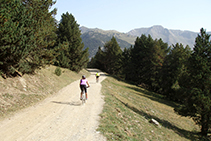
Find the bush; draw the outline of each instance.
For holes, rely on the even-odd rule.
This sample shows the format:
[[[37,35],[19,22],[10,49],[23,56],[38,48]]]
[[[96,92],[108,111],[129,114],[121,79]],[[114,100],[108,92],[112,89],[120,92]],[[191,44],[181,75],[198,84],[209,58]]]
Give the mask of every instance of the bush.
[[[61,74],[61,70],[58,66],[55,70],[55,74],[58,76],[62,75]]]

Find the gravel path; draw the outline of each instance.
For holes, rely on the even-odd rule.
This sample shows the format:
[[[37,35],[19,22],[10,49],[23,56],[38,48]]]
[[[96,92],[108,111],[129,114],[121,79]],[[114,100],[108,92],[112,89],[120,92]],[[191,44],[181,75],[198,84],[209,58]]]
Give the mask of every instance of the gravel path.
[[[3,141],[106,141],[106,138],[96,131],[99,123],[99,115],[102,111],[104,102],[103,97],[101,94],[101,85],[100,83],[106,76],[101,75],[99,83],[95,83],[95,76],[96,70],[90,69],[92,75],[87,78],[91,86],[88,90],[88,100],[85,105],[81,105],[81,101],[79,99],[79,95],[80,91],[79,86],[79,80],[74,82],[62,89],[55,95],[46,99],[42,102],[34,106],[27,108],[13,116],[4,120],[0,122],[0,140]]]

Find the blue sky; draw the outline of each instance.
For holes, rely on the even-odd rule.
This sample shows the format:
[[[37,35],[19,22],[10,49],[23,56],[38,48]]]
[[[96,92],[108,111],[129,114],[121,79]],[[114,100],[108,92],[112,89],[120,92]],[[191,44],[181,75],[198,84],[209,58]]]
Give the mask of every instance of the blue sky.
[[[135,28],[150,27],[154,25],[161,25],[165,28],[172,29],[187,30],[197,32],[199,32],[202,27],[207,31],[211,31],[211,11],[210,13],[211,5],[211,0],[57,0],[56,4],[51,8],[57,8],[57,13],[56,18],[59,22],[62,14],[68,12],[72,14],[75,18],[77,22],[80,26],[84,26],[90,28],[99,28],[105,30],[115,30],[126,33]]]

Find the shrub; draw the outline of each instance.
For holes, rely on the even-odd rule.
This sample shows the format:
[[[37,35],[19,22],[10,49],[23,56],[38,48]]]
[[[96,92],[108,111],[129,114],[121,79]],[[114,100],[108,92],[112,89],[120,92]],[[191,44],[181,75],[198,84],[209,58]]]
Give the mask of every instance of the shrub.
[[[58,66],[55,70],[55,74],[58,76],[62,75],[61,74],[61,70]]]

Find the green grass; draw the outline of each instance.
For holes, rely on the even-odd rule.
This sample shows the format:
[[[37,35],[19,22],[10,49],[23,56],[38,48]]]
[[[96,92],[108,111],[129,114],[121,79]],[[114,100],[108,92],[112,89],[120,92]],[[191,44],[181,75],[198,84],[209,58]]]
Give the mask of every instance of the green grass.
[[[177,104],[163,99],[162,96],[133,85],[128,84],[124,82],[119,81],[111,77],[109,77],[101,83],[103,84],[102,92],[105,96],[105,102],[103,111],[101,115],[100,125],[98,129],[103,135],[107,137],[107,140],[130,141],[177,141],[198,140],[198,135],[199,129],[192,120],[188,118],[182,117],[176,114],[173,109]],[[159,128],[153,124],[149,122],[152,118],[159,122],[160,126]]]
[[[6,94],[2,94],[2,97],[6,99],[9,98],[13,98],[13,95],[8,94],[10,93],[4,93]]]

